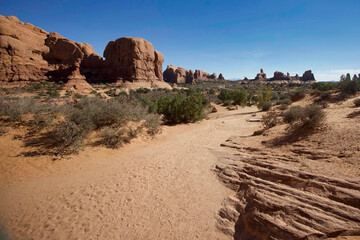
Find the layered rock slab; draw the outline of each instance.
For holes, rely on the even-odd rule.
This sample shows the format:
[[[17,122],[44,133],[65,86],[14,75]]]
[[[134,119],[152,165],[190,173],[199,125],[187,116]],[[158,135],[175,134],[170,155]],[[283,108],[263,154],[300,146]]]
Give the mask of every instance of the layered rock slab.
[[[313,154],[307,149],[296,147],[288,154],[278,154],[268,149],[259,149],[245,146],[237,141],[230,139],[221,146],[237,150],[235,153],[230,153],[222,156],[215,169],[220,179],[228,186],[236,191],[236,197],[231,197],[224,201],[224,207],[219,211],[218,226],[223,232],[233,235],[235,239],[325,239],[329,237],[352,235],[360,235],[360,182],[345,180],[308,172],[296,167],[302,160],[304,152],[309,153],[309,158],[316,154],[316,159],[330,159],[334,157],[331,153],[323,152]]]

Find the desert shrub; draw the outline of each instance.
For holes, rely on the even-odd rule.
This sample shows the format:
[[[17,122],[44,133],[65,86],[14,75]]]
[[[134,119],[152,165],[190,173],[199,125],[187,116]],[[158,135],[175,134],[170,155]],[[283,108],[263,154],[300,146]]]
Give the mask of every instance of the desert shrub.
[[[300,88],[302,89],[298,89],[294,92],[290,94],[292,95],[290,97],[292,102],[295,102],[300,100],[304,98],[306,94],[305,89]]]
[[[330,82],[329,83],[319,82],[315,82],[317,83],[313,83],[311,87],[312,87],[312,89],[320,91],[327,91],[336,89],[338,87],[338,83],[334,83]]]
[[[150,114],[145,116],[143,125],[146,129],[147,133],[152,136],[153,136],[161,132],[161,119],[160,115],[156,114]]]
[[[286,110],[287,109],[289,105],[288,104],[284,104],[284,103],[280,105],[279,109],[282,110]]]
[[[56,155],[68,154],[77,153],[82,146],[83,140],[85,138],[86,134],[83,129],[82,129],[77,125],[73,122],[69,121],[62,121],[55,125],[52,131],[48,133],[49,140],[51,141],[51,145],[56,149]]]
[[[166,122],[173,124],[195,122],[201,120],[204,116],[204,109],[206,100],[202,94],[191,91],[185,95],[181,92],[174,96],[162,97],[157,100],[158,106],[158,113],[163,115]]]
[[[267,102],[263,104],[261,108],[263,110],[261,111],[266,111],[270,110],[272,106],[271,102]]]
[[[60,93],[58,91],[54,90],[50,90],[45,93],[47,94],[49,98],[56,98],[60,97]]]
[[[289,105],[293,102],[289,99],[281,99],[283,100],[278,100],[276,103],[276,105],[280,105],[285,104],[285,105]]]
[[[214,95],[216,92],[212,87],[208,92],[209,94]]]
[[[125,143],[129,143],[131,140],[131,138],[128,133],[124,128],[117,129],[109,127],[104,128],[104,129],[101,134],[102,140],[103,143],[106,147],[115,149],[120,147],[121,146]]]
[[[33,117],[33,119],[32,126],[38,129],[42,129],[47,127],[50,126],[50,125],[55,118],[55,115],[51,113],[35,113]]]
[[[327,108],[329,106],[329,102],[324,100],[322,101],[316,102],[316,106],[317,105],[323,108]]]
[[[137,118],[141,115],[143,111],[138,110],[137,106],[135,106],[129,103],[124,103],[117,99],[110,99],[107,101],[102,100],[98,98],[85,98],[80,101],[74,104],[74,106],[67,112],[66,117],[69,121],[73,122],[85,130],[98,129],[107,126],[115,125],[122,126],[126,121]]]
[[[146,88],[139,88],[135,91],[138,93],[145,93],[145,94],[151,91],[150,89]]]
[[[322,107],[321,107],[317,105],[309,105],[304,108],[300,107],[301,106],[292,107],[287,111],[284,114],[284,121],[288,123],[300,122],[300,126],[304,127],[313,128],[320,126],[323,121],[325,117],[325,113],[323,111]]]
[[[356,107],[360,107],[360,98],[354,100],[354,104]]]
[[[326,91],[326,92],[321,93],[319,99],[320,97],[321,102],[322,100],[326,100],[330,99],[331,95],[331,92],[330,91]]]
[[[298,121],[300,119],[304,118],[304,109],[302,107],[298,106],[293,106],[295,107],[291,107],[288,111],[284,112],[284,121],[287,123],[292,123]]]
[[[140,100],[140,101],[143,107],[148,108],[148,112],[151,113],[156,113],[158,109],[158,106],[156,101],[151,100],[147,98],[143,98],[141,99]]]
[[[306,119],[303,120],[303,125],[310,128],[314,128],[320,126],[324,119],[325,118],[325,114],[323,110],[320,106],[316,105],[309,105],[305,107],[305,115]]]
[[[290,94],[288,93],[283,93],[279,95],[279,100],[285,100],[289,99],[290,101]]]
[[[263,124],[265,128],[265,129],[269,129],[275,126],[279,123],[278,119],[278,115],[274,112],[271,112],[267,113],[267,114],[263,116]]]
[[[223,106],[227,106],[225,107],[233,105],[233,102],[231,100],[227,100],[223,102]]]
[[[79,94],[80,93],[75,93],[73,97],[79,99],[83,98],[83,95]]]
[[[39,108],[38,104],[33,100],[35,99],[26,98],[23,98],[19,99],[7,99],[2,101],[1,106],[2,104],[2,110],[1,108],[0,114],[9,116],[9,120],[10,122],[14,122],[21,121],[22,117],[23,114],[32,113],[36,112]]]

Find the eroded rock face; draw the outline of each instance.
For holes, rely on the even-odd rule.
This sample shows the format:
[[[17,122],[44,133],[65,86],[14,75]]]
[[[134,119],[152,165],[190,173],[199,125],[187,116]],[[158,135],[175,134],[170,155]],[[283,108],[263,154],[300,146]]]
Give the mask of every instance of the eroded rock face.
[[[225,80],[225,79],[222,73],[220,73],[218,77],[219,80]]]
[[[204,80],[208,80],[210,76],[210,74],[201,70],[197,69],[196,68],[194,75],[195,79]]]
[[[283,73],[279,71],[275,71],[277,72],[274,72],[273,80],[290,80],[291,78],[289,74],[288,76]]]
[[[301,78],[302,81],[315,81],[315,79],[314,75],[311,70],[308,70],[307,72],[306,70]]]
[[[316,81],[314,76],[311,71],[312,70],[306,71],[303,75],[303,77],[300,77],[297,73],[295,76],[291,76],[289,72],[287,72],[286,76],[283,72],[277,71],[274,72],[274,76],[271,78],[267,78],[266,74],[264,72],[262,68],[260,71],[261,72],[257,74],[254,80],[265,81],[263,80],[270,81],[271,81],[275,83],[286,83],[284,84],[291,82],[295,83],[310,82]]]
[[[325,239],[338,236],[358,236],[360,232],[360,182],[355,180],[345,180],[304,170],[305,161],[324,161],[326,166],[327,160],[336,158],[337,154],[332,151],[313,149],[311,145],[301,144],[289,147],[289,151],[276,151],[271,148],[259,148],[246,146],[241,138],[233,137],[221,145],[224,147],[236,150],[223,155],[216,166],[215,170],[220,178],[227,186],[236,191],[236,196],[225,199],[217,220],[219,229],[237,239],[256,239],[263,240],[272,239],[276,240],[285,239],[299,240],[304,239]]]
[[[5,17],[0,15],[0,81],[5,82],[59,80],[66,81],[74,80],[81,81],[81,87],[83,88],[87,81],[128,81],[133,82],[143,81],[147,82],[151,85],[154,81],[158,82],[163,81],[162,66],[164,59],[163,55],[159,52],[154,50],[152,44],[143,39],[126,37],[109,42],[104,53],[105,61],[98,55],[89,44],[76,42],[65,38],[55,32],[49,33],[31,24],[21,22],[15,17]],[[71,86],[75,83],[72,81]],[[158,85],[168,84],[154,84]]]
[[[255,78],[255,80],[266,80],[267,78],[266,73],[265,75],[263,68],[262,70],[261,68],[260,73],[257,74]]]
[[[43,55],[49,53],[49,47],[43,44],[48,34],[47,32],[30,24],[21,23],[15,16],[5,17],[0,15],[0,58],[1,62],[0,75],[1,80],[13,81],[44,80],[48,78],[44,75],[49,69],[48,63],[43,59]]]
[[[164,60],[163,56],[159,52],[155,52],[152,44],[144,39],[139,38],[123,37],[114,41],[110,41],[106,47],[104,52],[105,66],[108,71],[108,75],[111,80],[132,81],[161,81],[162,79],[160,72],[162,72],[162,64]]]
[[[186,70],[185,68],[177,67],[172,65],[168,65],[166,70],[165,70],[163,74],[164,78],[165,81],[171,83],[182,83],[193,84],[194,82],[194,72],[191,70]]]

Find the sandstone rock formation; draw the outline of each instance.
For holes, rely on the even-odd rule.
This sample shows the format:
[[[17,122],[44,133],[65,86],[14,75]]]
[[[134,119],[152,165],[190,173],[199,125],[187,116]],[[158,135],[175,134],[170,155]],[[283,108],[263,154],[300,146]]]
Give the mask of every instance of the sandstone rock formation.
[[[273,80],[289,80],[291,79],[290,75],[287,76],[283,73],[279,71],[275,71],[277,72],[274,72]]]
[[[210,74],[201,70],[197,69],[196,68],[194,75],[195,79],[207,79],[210,75]]]
[[[104,51],[104,55],[105,61],[104,65],[107,70],[107,74],[110,80],[116,81],[120,80],[121,81],[162,81],[162,65],[164,58],[161,53],[154,51],[152,44],[144,39],[138,38],[123,37],[109,42]]]
[[[315,79],[315,78],[311,70],[308,70],[307,72],[306,70],[301,78],[302,81],[314,81]]]
[[[221,230],[237,239],[258,239],[262,240],[271,239],[277,240],[284,239],[298,240],[303,239],[325,239],[331,237],[353,235],[360,235],[360,183],[355,180],[344,180],[305,171],[303,161],[308,157],[314,161],[333,159],[335,156],[328,152],[315,150],[300,145],[292,147],[290,153],[276,152],[269,149],[262,149],[253,147],[243,146],[241,138],[232,138],[221,146],[237,150],[235,152],[223,155],[215,170],[222,181],[232,189],[236,191],[236,196],[225,199],[223,208],[219,211],[218,226]]]
[[[72,89],[75,83],[79,83],[79,89],[84,89],[84,86],[90,81],[103,81],[146,82],[150,85],[154,85],[169,86],[163,82],[162,65],[164,58],[160,52],[154,50],[153,45],[144,39],[125,37],[109,42],[104,52],[105,62],[100,56],[96,54],[91,45],[84,43],[78,43],[65,38],[54,32],[49,33],[31,24],[21,22],[15,17],[5,17],[0,15],[0,82],[4,83],[15,82],[41,81],[50,80],[57,81],[61,80],[66,82],[72,80],[77,80],[70,83]],[[88,85],[87,89],[91,89]]]
[[[271,81],[277,83],[287,83],[291,82],[295,83],[312,82],[316,81],[314,76],[311,71],[312,70],[306,71],[303,75],[303,77],[299,77],[299,76],[297,73],[295,76],[291,76],[289,72],[287,72],[286,76],[283,72],[277,71],[274,72],[274,76],[271,78],[267,78],[266,74],[264,72],[262,68],[260,71],[261,72],[257,74],[254,80],[262,81],[266,80],[267,81]]]
[[[193,70],[188,70],[184,68],[178,67],[172,65],[168,65],[166,70],[165,70],[163,74],[165,83],[166,82],[173,83],[184,83],[191,84],[195,83],[195,80],[206,81],[215,80],[219,79],[220,80],[225,80],[222,74],[220,74],[218,78],[216,73],[210,74],[201,70],[196,69],[194,74]]]
[[[185,68],[177,67],[172,65],[168,65],[166,70],[165,70],[163,74],[164,78],[165,81],[171,83],[182,83],[193,84],[194,82],[194,72],[191,70],[186,70]]]
[[[255,78],[255,80],[266,80],[267,79],[266,75],[263,70],[262,68],[260,71],[260,74],[259,72]]]
[[[225,79],[222,73],[220,73],[218,77],[219,80],[225,80]]]

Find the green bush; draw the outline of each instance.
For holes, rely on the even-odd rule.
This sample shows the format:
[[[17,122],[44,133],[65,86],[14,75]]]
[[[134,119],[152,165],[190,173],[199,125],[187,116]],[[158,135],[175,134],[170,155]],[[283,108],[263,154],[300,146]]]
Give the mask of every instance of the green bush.
[[[258,108],[264,110],[262,111],[267,111],[264,109],[270,109],[271,107],[271,103],[270,103],[272,92],[272,91],[271,87],[264,87],[262,84],[258,92],[258,102],[257,106]],[[264,104],[266,106],[263,108]]]
[[[353,79],[351,80],[350,74],[345,75],[347,76],[342,75],[340,81],[340,90],[344,93],[351,95],[353,95],[360,91],[360,79],[358,76],[354,75]]]
[[[212,87],[208,92],[209,94],[214,95],[216,92]]]
[[[167,123],[174,124],[194,122],[201,120],[204,116],[204,111],[206,100],[202,94],[198,93],[194,90],[189,90],[186,96],[181,92],[174,96],[163,97],[159,98],[157,102],[158,108],[158,113],[163,115],[164,119]]]
[[[218,94],[218,99],[220,99],[223,103],[228,102],[226,103],[233,102],[234,102],[234,104],[242,106],[246,106],[248,95],[245,89],[237,90],[232,90],[222,89],[219,95]]]

